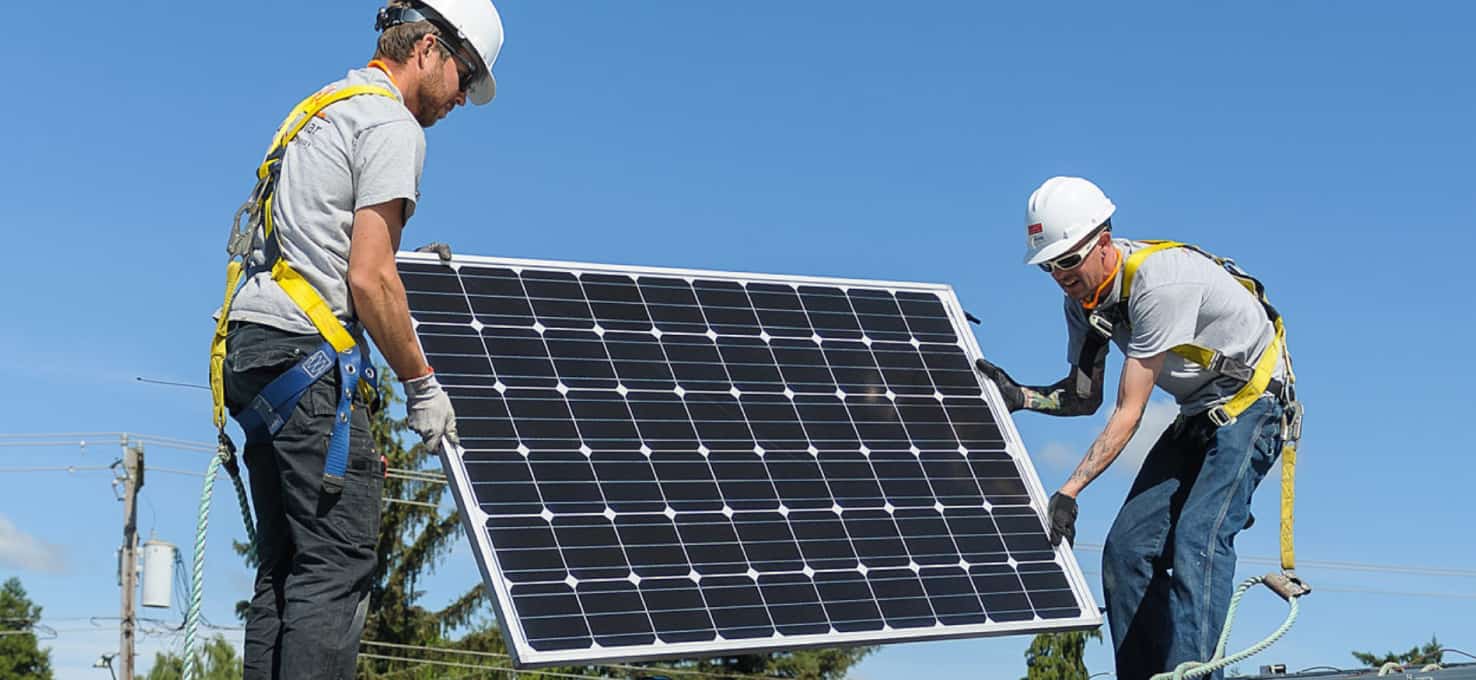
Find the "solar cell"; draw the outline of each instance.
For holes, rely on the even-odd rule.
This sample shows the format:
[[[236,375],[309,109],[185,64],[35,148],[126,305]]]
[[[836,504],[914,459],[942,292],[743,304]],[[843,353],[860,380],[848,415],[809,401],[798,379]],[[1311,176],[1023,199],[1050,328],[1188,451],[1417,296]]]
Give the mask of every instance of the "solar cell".
[[[1034,632],[1096,626],[1101,619],[1070,551],[1049,546],[1041,519],[1043,492],[997,393],[971,370],[978,349],[951,288],[934,284],[827,279],[458,256],[448,265],[429,255],[405,253],[398,260],[421,345],[456,407],[462,449],[445,451],[443,461],[511,651],[520,665],[693,656],[811,646]]]

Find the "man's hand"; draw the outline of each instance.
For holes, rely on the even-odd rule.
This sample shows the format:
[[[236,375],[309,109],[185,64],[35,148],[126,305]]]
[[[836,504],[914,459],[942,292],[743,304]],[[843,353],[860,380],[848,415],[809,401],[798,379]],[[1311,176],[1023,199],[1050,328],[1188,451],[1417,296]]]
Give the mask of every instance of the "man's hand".
[[[1075,536],[1075,523],[1078,513],[1077,500],[1058,491],[1050,497],[1047,510],[1047,514],[1049,522],[1049,538],[1052,546],[1058,546],[1064,537],[1069,545],[1073,545]]]
[[[443,436],[459,446],[454,409],[448,397],[432,373],[419,378],[403,381],[406,395],[407,420],[410,428],[421,436],[423,442],[433,445],[437,444]]]
[[[1020,385],[1013,380],[1006,372],[982,357],[976,360],[976,367],[998,387],[1010,412],[1018,411],[1024,408],[1024,396]]]

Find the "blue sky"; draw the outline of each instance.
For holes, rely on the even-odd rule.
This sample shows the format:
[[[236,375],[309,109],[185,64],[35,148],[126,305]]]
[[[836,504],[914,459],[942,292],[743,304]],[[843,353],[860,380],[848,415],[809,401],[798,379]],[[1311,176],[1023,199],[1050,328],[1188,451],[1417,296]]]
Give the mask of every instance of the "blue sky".
[[[985,353],[1024,382],[1053,382],[1066,369],[1059,293],[1042,273],[1020,265],[1023,201],[1036,184],[1057,173],[1092,177],[1115,199],[1120,236],[1187,240],[1236,259],[1266,282],[1286,318],[1308,416],[1299,482],[1300,559],[1468,569],[1476,560],[1468,534],[1473,369],[1465,354],[1476,206],[1469,27],[1476,14],[1464,3],[1052,4],[817,2],[682,3],[502,1],[508,39],[497,68],[500,95],[490,107],[460,110],[431,130],[420,206],[405,235],[407,246],[442,239],[461,253],[950,283],[983,324],[975,329]],[[0,372],[10,389],[0,413],[0,434],[125,430],[207,441],[212,435],[205,392],[138,384],[135,376],[203,383],[210,310],[219,303],[225,231],[275,123],[297,99],[369,57],[375,2],[264,0],[254,3],[72,3],[65,17],[19,21],[1,46],[11,103],[0,110],[9,158],[0,168],[11,257],[0,271]],[[100,678],[91,661],[116,648],[116,611],[115,559],[122,515],[104,471],[0,473],[0,577],[18,574],[61,635],[50,642],[60,678]],[[1451,647],[1476,647],[1474,577],[1306,568],[1316,591],[1288,639],[1248,664],[1351,664],[1350,648],[1405,648],[1436,634]],[[1020,677],[1027,637],[890,645],[854,673],[873,680],[927,667],[938,677]],[[1060,484],[1105,417],[1062,420],[1025,414],[1016,420],[1047,487]],[[205,616],[225,625],[249,578],[227,546],[243,534],[228,491],[220,489],[211,537]],[[160,472],[146,480],[140,530],[181,545],[191,541],[199,479]],[[1132,476],[1124,460],[1081,497],[1080,541],[1099,545]],[[88,447],[0,447],[0,468],[110,464],[118,448],[95,438]],[[1269,481],[1255,500],[1260,524],[1240,538],[1242,556],[1274,556],[1277,488]],[[1254,593],[1233,644],[1249,644],[1281,620],[1280,601]],[[432,600],[475,582],[475,567],[464,549],[430,583]],[[150,447],[149,464],[204,472],[206,456]],[[1090,670],[1111,670],[1108,645],[1091,646]],[[1099,552],[1079,551],[1085,570],[1098,582]],[[175,638],[148,636],[144,657]]]

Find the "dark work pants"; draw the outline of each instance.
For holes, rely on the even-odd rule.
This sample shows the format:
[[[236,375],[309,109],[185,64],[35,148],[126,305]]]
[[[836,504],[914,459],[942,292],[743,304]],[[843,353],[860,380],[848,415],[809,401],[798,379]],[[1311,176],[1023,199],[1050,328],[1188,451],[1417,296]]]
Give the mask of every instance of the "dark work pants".
[[[322,493],[322,477],[336,410],[337,378],[333,370],[310,388],[273,441],[246,445],[244,454],[256,517],[258,569],[246,621],[243,680],[332,680],[352,678],[375,564],[383,477],[381,465],[369,435],[368,409],[359,401],[352,414],[349,465],[340,495]],[[261,325],[242,323],[232,325],[227,341],[224,378],[226,404],[234,414],[271,381],[320,345],[320,338],[289,333]]]
[[[1250,524],[1251,496],[1280,454],[1282,406],[1268,396],[1252,404],[1234,423],[1217,428],[1203,415],[1176,420],[1151,449],[1106,539],[1103,555],[1103,587],[1115,652],[1117,680],[1147,680],[1151,675],[1173,670],[1180,662],[1209,660],[1220,635],[1233,589],[1236,563],[1235,536]],[[1212,680],[1223,678],[1222,671],[1207,676]]]

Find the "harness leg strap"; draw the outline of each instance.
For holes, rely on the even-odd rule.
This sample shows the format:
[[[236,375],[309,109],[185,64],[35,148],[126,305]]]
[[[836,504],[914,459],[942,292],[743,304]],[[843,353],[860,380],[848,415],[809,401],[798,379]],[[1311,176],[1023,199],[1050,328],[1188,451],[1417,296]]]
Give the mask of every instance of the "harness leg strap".
[[[319,348],[268,384],[249,402],[247,407],[233,415],[244,431],[248,443],[268,441],[284,426],[301,398],[311,386],[334,366],[335,353],[329,343],[324,342]]]
[[[249,443],[270,441],[290,418],[298,403],[310,387],[334,368],[338,370],[339,386],[333,428],[325,461],[323,487],[325,493],[336,494],[341,491],[347,468],[351,436],[353,403],[356,392],[363,391],[366,402],[372,404],[377,395],[378,374],[368,362],[362,349],[357,345],[342,353],[334,352],[331,343],[324,342],[320,347],[270,383],[235,416],[245,432]]]
[[[344,352],[338,353],[339,395],[332,434],[326,458],[323,479],[323,490],[327,493],[337,495],[342,489],[347,468],[351,436],[353,401],[359,382],[362,357],[359,346],[355,345]]]

